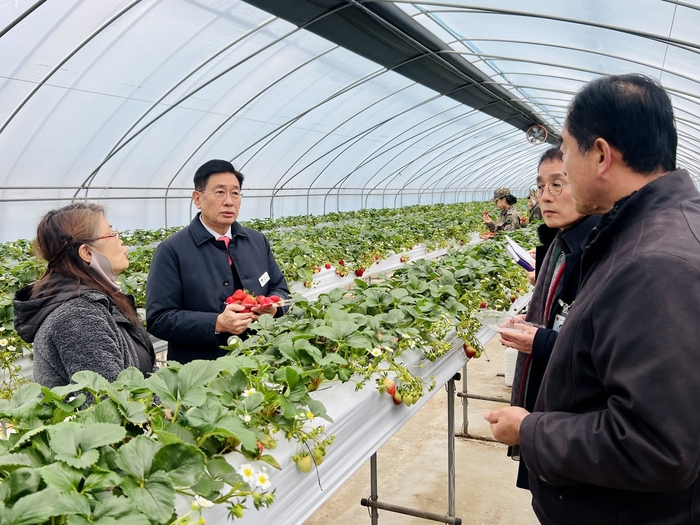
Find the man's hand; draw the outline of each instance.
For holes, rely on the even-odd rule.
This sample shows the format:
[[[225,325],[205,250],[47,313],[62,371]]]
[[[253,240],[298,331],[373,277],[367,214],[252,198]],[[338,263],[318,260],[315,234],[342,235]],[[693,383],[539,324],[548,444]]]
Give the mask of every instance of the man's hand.
[[[535,335],[538,329],[536,326],[529,326],[521,328],[525,331],[517,332],[510,329],[499,331],[501,338],[500,343],[508,347],[514,348],[519,351],[527,354],[531,354]]]
[[[522,420],[530,413],[522,407],[511,406],[495,411],[485,413],[484,417],[490,424],[493,435],[498,440],[509,446],[516,445],[520,443],[519,433]]]
[[[274,305],[265,308],[259,307],[252,307],[251,312],[253,315],[253,321],[257,321],[260,316],[264,314],[268,314],[274,317],[278,308]]]
[[[244,306],[237,304],[227,304],[224,310],[217,318],[215,331],[221,333],[229,333],[238,335],[244,332],[253,320],[253,312],[244,312],[245,308]]]

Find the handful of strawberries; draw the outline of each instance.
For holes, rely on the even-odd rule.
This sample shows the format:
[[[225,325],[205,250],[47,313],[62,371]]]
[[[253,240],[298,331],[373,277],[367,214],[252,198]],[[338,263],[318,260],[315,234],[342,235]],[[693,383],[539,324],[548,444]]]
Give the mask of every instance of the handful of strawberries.
[[[255,296],[241,289],[237,290],[225,300],[225,304],[239,304],[245,307],[244,312],[250,312],[252,308],[258,306],[262,308],[268,308],[280,302],[280,298],[278,296],[274,295],[267,297],[263,295]]]

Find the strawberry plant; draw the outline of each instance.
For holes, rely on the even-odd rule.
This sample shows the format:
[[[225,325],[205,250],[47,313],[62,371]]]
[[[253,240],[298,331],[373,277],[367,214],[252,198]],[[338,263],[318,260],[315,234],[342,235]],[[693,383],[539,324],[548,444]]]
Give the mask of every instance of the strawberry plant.
[[[0,416],[13,426],[8,440],[0,440],[0,478],[3,482],[1,520],[8,523],[52,523],[124,522],[149,524],[186,523],[189,517],[174,515],[175,494],[192,496],[194,512],[210,503],[228,505],[232,516],[241,516],[248,500],[257,508],[270,505],[274,499],[266,469],[248,462],[257,461],[279,469],[276,459],[264,450],[274,448],[277,431],[304,444],[315,443],[311,451],[324,450],[333,440],[323,434],[323,427],[309,428],[309,421],[317,417],[329,419],[322,404],[310,398],[298,373],[289,367],[273,368],[258,358],[234,356],[211,362],[199,361],[160,369],[146,380],[137,369],[127,369],[111,384],[92,372],[79,372],[72,377],[75,384],[49,389],[33,383],[21,387],[9,400],[0,400]],[[244,462],[237,470],[222,457],[226,453],[240,453]],[[94,403],[81,407],[88,397]]]

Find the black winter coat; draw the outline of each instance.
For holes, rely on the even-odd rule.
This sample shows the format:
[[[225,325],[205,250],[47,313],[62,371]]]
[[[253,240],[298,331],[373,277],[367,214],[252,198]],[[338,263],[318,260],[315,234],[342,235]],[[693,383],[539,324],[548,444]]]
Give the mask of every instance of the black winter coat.
[[[166,239],[156,248],[147,279],[147,329],[156,337],[168,341],[168,359],[184,363],[197,359],[215,359],[227,353],[219,347],[226,345],[231,333],[215,334],[216,318],[224,310],[226,298],[233,294],[238,283],[254,295],[289,297],[287,284],[272,254],[268,240],[262,233],[246,228],[235,222],[231,228],[232,237],[228,251],[233,260],[233,266],[229,266],[225,243],[215,240],[210,232],[204,228],[198,213],[189,226]],[[277,315],[283,315],[283,309],[278,309]]]
[[[524,419],[520,430],[521,457],[529,469],[534,511],[543,524],[687,525],[700,523],[700,413],[697,406],[700,395],[700,321],[700,195],[686,170],[678,170],[654,180],[615,205],[592,233],[582,259],[582,287],[556,341],[533,413]]]

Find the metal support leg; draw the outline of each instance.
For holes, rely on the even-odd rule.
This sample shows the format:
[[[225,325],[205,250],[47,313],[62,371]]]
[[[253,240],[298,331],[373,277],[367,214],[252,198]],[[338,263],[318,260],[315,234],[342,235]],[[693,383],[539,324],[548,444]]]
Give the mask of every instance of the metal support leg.
[[[375,452],[370,459],[371,490],[370,500],[376,502],[378,498],[377,463],[377,457]],[[378,525],[378,509],[374,505],[371,509],[371,525]]]
[[[455,517],[455,436],[454,413],[455,387],[454,377],[447,382],[447,392],[448,396],[447,403],[448,429],[448,516]]]
[[[469,404],[467,396],[467,369],[468,363],[466,363],[463,368],[462,379],[462,392],[463,396],[461,396],[462,402],[462,411],[463,417],[462,430],[461,435],[465,437],[469,437],[469,433],[468,428],[469,425],[468,420],[468,404]]]

